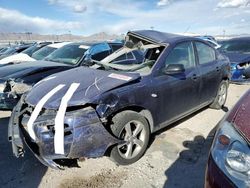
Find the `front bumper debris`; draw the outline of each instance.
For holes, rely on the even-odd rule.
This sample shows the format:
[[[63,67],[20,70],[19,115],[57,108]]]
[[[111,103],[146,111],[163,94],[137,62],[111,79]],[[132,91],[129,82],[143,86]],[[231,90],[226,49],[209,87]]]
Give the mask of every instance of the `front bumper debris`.
[[[56,110],[43,110],[43,113],[39,115],[37,119],[34,123],[34,131],[36,135],[36,140],[33,140],[29,135],[27,131],[27,123],[31,113],[32,113],[33,107],[19,102],[17,106],[14,109],[10,118],[8,135],[11,142],[14,155],[17,157],[23,156],[24,152],[23,139],[36,157],[44,164],[55,169],[61,168],[62,163],[66,160],[71,159],[73,160],[81,158],[95,158],[103,156],[108,148],[113,145],[124,142],[112,136],[105,128],[101,122],[96,112],[92,107],[88,107],[78,110],[66,112],[64,120],[64,143],[65,155],[55,154],[54,145],[54,121],[56,114]]]

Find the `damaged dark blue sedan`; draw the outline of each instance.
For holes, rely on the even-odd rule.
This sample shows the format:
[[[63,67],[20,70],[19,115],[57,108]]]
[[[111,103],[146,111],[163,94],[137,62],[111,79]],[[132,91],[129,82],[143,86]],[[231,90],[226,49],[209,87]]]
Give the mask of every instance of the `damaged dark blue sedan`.
[[[140,159],[146,150],[151,134],[160,129],[206,106],[219,109],[223,106],[226,100],[229,76],[229,61],[210,45],[201,39],[153,31],[142,30],[127,33],[124,47],[115,52],[101,61],[92,61],[92,67],[80,67],[49,76],[35,85],[31,91],[23,96],[13,111],[9,123],[9,139],[12,143],[13,153],[18,157],[24,155],[23,144],[23,139],[35,155],[42,163],[53,168],[61,168],[65,166],[75,166],[79,158],[95,158],[107,155],[117,163],[123,165],[131,164]],[[116,64],[113,60],[136,50],[141,50],[145,52],[144,60],[138,64]]]
[[[250,82],[250,37],[242,37],[238,38],[235,38],[223,41],[221,46],[219,50],[225,55],[228,57],[231,63],[231,75],[232,73],[231,79],[231,83],[240,84],[249,84]]]

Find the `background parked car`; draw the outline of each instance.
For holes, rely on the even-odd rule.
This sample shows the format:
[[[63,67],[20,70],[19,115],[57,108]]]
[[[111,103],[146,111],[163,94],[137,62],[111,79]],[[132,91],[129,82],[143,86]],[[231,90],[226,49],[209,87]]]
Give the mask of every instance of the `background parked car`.
[[[41,60],[48,56],[49,55],[56,50],[66,45],[72,43],[70,42],[58,42],[60,43],[56,43],[50,44],[48,45],[43,47],[32,54],[31,57],[32,60],[28,60],[30,61]]]
[[[60,168],[65,165],[76,165],[76,159],[84,157],[89,158],[101,157],[105,154],[109,155],[116,163],[123,165],[134,163],[142,157],[148,145],[150,134],[206,106],[219,109],[223,106],[226,100],[229,74],[229,62],[227,58],[223,59],[218,58],[218,51],[200,39],[176,35],[149,30],[128,32],[126,37],[125,46],[100,61],[92,61],[95,63],[91,68],[82,66],[53,75],[42,80],[33,87],[31,91],[23,96],[11,115],[9,126],[9,137],[12,141],[13,151],[17,157],[23,155],[23,149],[22,138],[17,136],[20,128],[28,145],[42,163],[53,168]],[[121,64],[113,63],[116,58],[135,50],[145,50],[146,53],[142,62],[133,64]]]
[[[40,81],[42,79],[52,74],[74,68],[80,66],[85,66],[88,58],[100,60],[107,56],[115,50],[116,50],[124,45],[118,42],[117,43],[111,42],[109,43],[105,42],[100,43],[89,44],[83,43],[71,43],[64,46],[56,50],[42,60],[38,61],[28,62],[0,67],[0,109],[8,110],[13,108],[19,100],[21,95],[25,92],[31,89],[33,85]],[[131,59],[126,59],[129,61]],[[134,59],[131,60],[134,61]]]
[[[26,61],[32,61],[36,60],[32,58],[32,54],[45,46],[46,46],[52,43],[53,42],[38,42],[40,43],[36,43],[28,48],[17,54],[12,55],[4,58],[0,60],[0,66],[3,65],[10,63],[14,63]]]
[[[7,49],[6,49],[1,53],[0,54],[0,60],[11,55],[22,52],[23,51],[33,45],[31,44],[20,44],[22,45],[18,45],[7,47]]]
[[[6,44],[2,44],[2,46],[0,43],[0,54],[6,50],[10,45]]]
[[[218,126],[211,149],[207,167],[205,188],[220,188],[227,187],[225,188],[238,187],[250,187],[250,181],[249,177],[250,171],[250,150],[249,146],[250,134],[250,128],[249,124],[250,120],[250,89],[238,102],[234,107],[221,121]]]
[[[231,78],[231,82],[241,84],[246,83],[250,83],[250,37],[243,37],[239,38],[235,38],[228,40],[224,40],[221,47],[219,49],[221,53],[225,55],[230,59],[231,63],[231,72],[232,76]]]

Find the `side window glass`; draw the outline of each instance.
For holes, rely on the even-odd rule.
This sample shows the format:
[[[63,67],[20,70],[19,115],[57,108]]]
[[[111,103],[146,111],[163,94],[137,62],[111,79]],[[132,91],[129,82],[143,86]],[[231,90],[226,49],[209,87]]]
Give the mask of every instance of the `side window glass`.
[[[113,51],[114,52],[121,48],[122,46],[123,45],[112,44],[111,47]]]
[[[170,64],[183,64],[185,69],[190,68],[195,66],[195,59],[193,46],[191,42],[183,42],[185,43],[178,44],[170,53],[167,57],[166,61],[165,62],[165,66],[167,66]]]
[[[203,43],[199,42],[195,42],[198,55],[199,60],[199,64],[204,64],[215,61],[216,59],[215,50],[209,46]]]

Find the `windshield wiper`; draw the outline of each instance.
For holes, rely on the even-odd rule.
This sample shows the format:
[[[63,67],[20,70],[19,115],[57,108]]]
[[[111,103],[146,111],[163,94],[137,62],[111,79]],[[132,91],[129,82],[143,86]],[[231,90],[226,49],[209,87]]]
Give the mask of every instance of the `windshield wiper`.
[[[50,61],[58,63],[62,63],[67,64],[67,63],[59,59],[60,58],[54,59],[48,58],[44,60],[49,61]]]
[[[51,61],[53,60],[49,58],[45,58],[43,60],[47,61]]]

